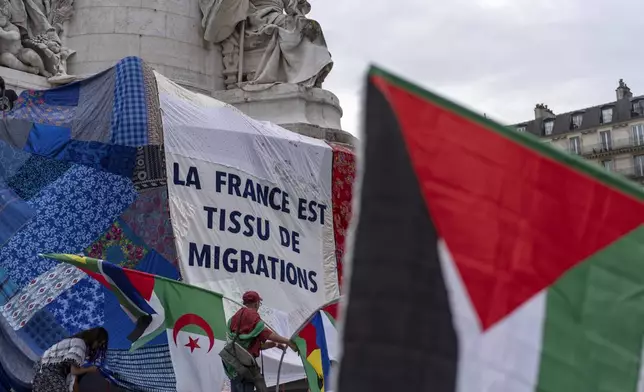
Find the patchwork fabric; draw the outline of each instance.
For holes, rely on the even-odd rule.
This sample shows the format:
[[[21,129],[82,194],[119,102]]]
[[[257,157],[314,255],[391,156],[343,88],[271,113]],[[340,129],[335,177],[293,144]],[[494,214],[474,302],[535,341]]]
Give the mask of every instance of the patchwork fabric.
[[[35,210],[19,197],[9,188],[8,188],[0,181],[0,247],[4,244],[34,216]]]
[[[24,150],[30,153],[37,154],[46,157],[59,159],[63,150],[69,141],[71,136],[71,130],[66,127],[43,124],[34,124],[26,143]]]
[[[168,192],[167,187],[162,187],[141,192],[133,205],[122,215],[121,219],[131,228],[132,232],[144,241],[150,249],[154,249],[167,260],[175,265],[177,264],[177,255],[169,209]]]
[[[22,92],[14,104],[14,108],[7,116],[8,119],[22,119],[37,123],[58,126],[69,126],[76,114],[76,107],[72,106],[59,106],[46,103],[44,91],[27,90]]]
[[[75,165],[53,184],[42,191],[39,195],[28,202],[36,212],[34,217],[0,249],[0,266],[6,269],[15,283],[22,287],[54,266],[56,262],[40,258],[38,254],[47,252],[76,253],[80,252],[88,246],[106,230],[113,222],[115,217],[120,215],[137,197],[129,179],[109,173],[99,171],[80,165]]]
[[[47,91],[26,91],[21,94],[13,110],[0,120],[0,196],[32,212],[32,216],[5,215],[14,207],[0,201],[0,308],[10,303],[9,328],[17,328],[16,335],[38,355],[64,338],[83,329],[104,325],[124,350],[113,357],[114,371],[122,374],[120,382],[130,390],[171,391],[175,390],[175,381],[165,334],[155,340],[151,346],[130,354],[127,338],[133,324],[98,283],[76,270],[70,275],[56,262],[41,258],[37,254],[48,252],[77,253],[96,253],[125,266],[177,279],[176,254],[169,213],[162,124],[156,78],[153,70],[137,58],[127,58],[111,69],[92,78]]]
[[[143,72],[145,87],[145,94],[147,106],[148,124],[148,145],[159,145],[163,144],[163,128],[158,89],[157,82],[154,74],[154,70],[149,66],[143,62]]]
[[[58,264],[49,271],[34,279],[1,308],[0,311],[12,328],[17,330],[25,326],[27,323],[38,311],[54,301],[57,297],[87,276],[81,270],[65,264]]]
[[[72,106],[77,106],[79,101],[79,91],[80,83],[73,83],[42,91],[43,100],[45,104],[59,107]]]
[[[104,305],[105,297],[100,284],[93,279],[85,278],[68,290],[63,293],[52,303],[45,308],[52,313],[56,321],[71,334],[73,334],[91,328],[104,325],[105,321],[104,316]]]
[[[142,147],[137,147],[136,162],[132,179],[135,187],[138,191],[166,186],[167,182],[166,173],[165,154],[162,146],[157,146],[150,145]]]
[[[343,260],[346,243],[346,237],[351,217],[353,186],[355,180],[356,168],[356,160],[354,152],[349,147],[334,143],[329,143],[333,149],[332,190],[332,199],[334,219],[334,232],[339,284],[342,285]]]
[[[18,196],[25,200],[29,200],[38,194],[44,188],[59,178],[73,166],[72,163],[44,158],[38,155],[28,155],[29,157],[15,174],[10,177],[7,182],[8,187],[14,190]]]
[[[106,144],[98,142],[88,142],[73,140],[68,143],[60,158],[64,160],[89,166],[99,170],[103,170],[129,178],[132,178],[135,162],[136,151],[134,147]]]
[[[0,306],[3,306],[17,293],[18,289],[16,285],[12,282],[10,277],[7,273],[5,269],[0,268]]]
[[[114,101],[115,82],[116,72],[114,68],[110,69],[93,78],[87,79],[80,82],[80,95],[75,117],[71,127],[71,135],[72,139],[84,141],[92,141],[106,143],[110,142],[110,134],[111,120]]]
[[[122,350],[112,349],[108,350],[106,358],[109,369],[116,373],[116,378],[118,382],[119,386],[127,390],[147,392],[174,392],[176,389],[176,382],[168,345],[160,345],[158,346],[146,346],[133,352],[124,349]]]
[[[30,158],[31,154],[15,148],[3,141],[0,141],[0,180],[6,181],[18,171],[26,161]]]
[[[135,268],[148,252],[148,250],[144,242],[140,240],[122,220],[117,220],[100,239],[95,242],[85,250],[85,254],[93,258],[108,260],[125,268]]]
[[[41,355],[50,347],[56,343],[69,336],[69,332],[62,328],[51,313],[44,309],[35,314],[25,326],[17,332],[19,337],[24,341],[35,354]]]
[[[33,123],[29,121],[18,119],[10,119],[2,118],[0,121],[0,139],[11,146],[21,149],[24,147],[28,138],[33,125]]]
[[[143,77],[142,62],[138,57],[128,57],[120,61],[116,66],[116,78],[114,94],[114,101],[111,124],[111,143],[120,145],[136,147],[146,145],[148,141],[147,114],[144,79]]]

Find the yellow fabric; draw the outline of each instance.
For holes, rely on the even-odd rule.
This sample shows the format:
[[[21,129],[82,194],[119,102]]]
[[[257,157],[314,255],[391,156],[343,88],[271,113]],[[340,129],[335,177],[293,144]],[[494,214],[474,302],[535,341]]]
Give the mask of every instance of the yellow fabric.
[[[311,352],[307,358],[308,361],[316,372],[318,376],[318,378],[324,380],[322,364],[321,351],[320,349],[315,349],[315,350]],[[321,392],[324,392],[324,384],[322,388],[321,387]]]

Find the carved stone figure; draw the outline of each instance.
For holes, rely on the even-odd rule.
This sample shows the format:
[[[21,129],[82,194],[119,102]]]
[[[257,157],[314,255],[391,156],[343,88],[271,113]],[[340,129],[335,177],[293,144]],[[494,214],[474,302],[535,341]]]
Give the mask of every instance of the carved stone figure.
[[[247,82],[255,84],[280,83],[292,83],[312,87],[321,87],[323,81],[330,71],[333,63],[320,26],[317,22],[306,17],[311,8],[307,0],[199,0],[203,16],[204,38],[208,41],[221,44],[224,61],[224,72],[227,88],[233,88],[242,83]]]
[[[21,42],[21,35],[18,27],[11,23],[11,11],[7,3],[0,4],[0,64],[4,66],[25,72],[44,75],[48,77],[52,75],[46,70],[43,62],[39,55],[31,49],[24,48]]]
[[[38,73],[46,77],[64,77],[67,73],[67,58],[75,52],[63,46],[60,37],[64,22],[70,19],[73,14],[73,0],[0,0],[0,6],[4,16],[8,18],[8,27],[12,32],[11,37],[15,37],[17,30],[19,39],[16,43],[21,44],[22,54],[15,54],[17,46],[10,48],[5,45],[1,50],[0,54],[4,59],[2,65],[31,73],[11,59],[12,55],[29,66],[38,68]],[[5,41],[10,37],[6,33],[3,37]],[[34,55],[38,57],[40,61],[35,61]]]

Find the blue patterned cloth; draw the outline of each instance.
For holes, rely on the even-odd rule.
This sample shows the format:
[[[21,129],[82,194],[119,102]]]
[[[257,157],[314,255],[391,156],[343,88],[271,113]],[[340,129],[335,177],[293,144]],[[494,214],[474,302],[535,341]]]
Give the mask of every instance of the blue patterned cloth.
[[[37,155],[31,155],[24,163],[20,169],[15,172],[7,181],[7,185],[18,195],[24,200],[28,200],[34,197],[42,190],[59,178],[73,166],[73,164],[66,162],[48,159]]]
[[[62,328],[51,313],[46,310],[41,310],[21,329],[18,331],[18,335],[29,347],[36,355],[41,355],[49,348],[53,345],[69,336],[69,332]]]
[[[111,225],[115,217],[120,215],[137,197],[130,180],[120,176],[96,170],[80,165],[75,165],[51,185],[41,191],[38,196],[28,202],[38,213],[0,249],[0,267],[4,267],[13,281],[20,287],[24,287],[29,281],[47,271],[55,265],[56,261],[40,258],[38,254],[47,252],[76,253],[83,251]],[[86,278],[46,307],[61,325],[71,333],[102,324],[103,318],[103,294],[97,282]]]
[[[76,164],[50,186],[42,190],[39,196],[27,202],[37,211],[34,218],[9,240],[0,250],[0,266],[5,268],[20,288],[27,284],[32,279],[53,267],[57,262],[39,257],[39,253],[77,253],[82,251],[104,232],[112,223],[136,198],[136,193],[129,179]]]
[[[19,170],[31,156],[31,154],[15,148],[1,140],[0,143],[0,180],[5,181],[5,182],[11,177],[16,174]]]
[[[148,141],[147,127],[148,123],[147,112],[147,104],[145,96],[145,88],[142,63],[140,58],[134,57],[127,57],[117,64],[116,69],[116,76],[114,102],[111,124],[111,144],[136,147],[146,145]]]
[[[107,353],[107,365],[114,375],[118,385],[128,390],[144,392],[161,392],[165,391],[172,392],[176,391],[176,381],[169,349],[168,344],[157,346],[146,346],[135,351],[110,349]]]
[[[10,277],[7,273],[5,269],[0,268],[0,306],[4,306],[13,296],[17,291],[17,286],[13,282]]]

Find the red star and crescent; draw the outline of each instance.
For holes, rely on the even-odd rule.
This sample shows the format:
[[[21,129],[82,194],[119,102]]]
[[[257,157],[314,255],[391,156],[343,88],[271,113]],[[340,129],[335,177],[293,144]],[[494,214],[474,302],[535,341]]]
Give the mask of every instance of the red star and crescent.
[[[192,353],[193,353],[195,349],[201,348],[198,343],[199,339],[200,338],[193,339],[190,335],[189,338],[189,343],[185,345],[185,347],[189,347],[191,352]]]
[[[207,353],[211,351],[214,346],[215,341],[214,337],[214,333],[212,329],[208,323],[201,317],[195,314],[185,314],[178,318],[174,325],[173,332],[173,339],[176,346],[177,344],[177,337],[179,332],[184,328],[190,325],[194,325],[200,327],[206,334],[209,340],[209,347]],[[191,348],[191,353],[195,349],[188,345],[191,345],[197,346],[194,348],[202,348],[197,344],[198,338],[194,340],[194,344],[192,338],[190,338],[190,342],[185,346]]]

